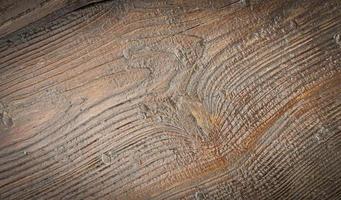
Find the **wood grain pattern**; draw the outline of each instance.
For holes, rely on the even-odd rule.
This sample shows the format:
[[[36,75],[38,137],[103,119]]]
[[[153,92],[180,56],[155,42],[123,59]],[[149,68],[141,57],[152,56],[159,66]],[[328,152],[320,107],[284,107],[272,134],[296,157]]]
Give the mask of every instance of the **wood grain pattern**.
[[[42,0],[25,2],[33,8],[25,11],[15,0],[11,4],[1,1],[0,40],[0,199],[250,199],[341,199],[341,193],[341,4],[340,0],[228,0],[150,1],[138,0],[116,1],[67,1]]]

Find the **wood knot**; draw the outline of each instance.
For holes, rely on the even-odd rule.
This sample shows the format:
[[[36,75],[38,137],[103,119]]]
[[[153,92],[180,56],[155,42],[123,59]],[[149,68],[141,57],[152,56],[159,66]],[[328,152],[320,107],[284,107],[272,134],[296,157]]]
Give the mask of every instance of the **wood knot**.
[[[1,127],[5,129],[7,129],[11,128],[14,124],[13,120],[11,116],[8,112],[8,111],[5,110],[5,106],[0,101],[0,130],[1,128]]]
[[[101,156],[101,158],[102,162],[106,165],[110,165],[112,160],[110,155],[107,153],[103,153]]]
[[[197,191],[195,194],[195,200],[205,200],[206,198],[204,193],[200,191]]]
[[[244,7],[249,7],[250,5],[250,1],[248,0],[240,0],[240,4]]]
[[[334,37],[333,37],[337,45],[339,45],[341,48],[341,35],[339,34],[335,34]]]

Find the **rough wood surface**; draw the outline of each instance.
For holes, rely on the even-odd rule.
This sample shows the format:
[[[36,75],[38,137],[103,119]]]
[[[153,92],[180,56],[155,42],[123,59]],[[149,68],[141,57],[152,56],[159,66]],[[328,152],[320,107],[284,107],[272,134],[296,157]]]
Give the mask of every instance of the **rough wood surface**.
[[[206,0],[112,1],[25,1],[28,9],[18,5],[23,1],[6,1],[1,1],[0,40],[0,199],[196,199],[341,199],[341,2],[337,0],[240,0],[210,1]]]

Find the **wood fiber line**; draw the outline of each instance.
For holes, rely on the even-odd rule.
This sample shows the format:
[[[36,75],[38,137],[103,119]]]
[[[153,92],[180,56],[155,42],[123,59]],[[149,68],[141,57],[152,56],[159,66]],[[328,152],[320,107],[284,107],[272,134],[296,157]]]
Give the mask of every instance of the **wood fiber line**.
[[[73,0],[69,1],[40,0],[20,2],[0,1],[0,199],[267,199],[341,199],[341,193],[341,61],[341,3],[337,0],[232,0],[144,1],[140,0],[100,1]]]

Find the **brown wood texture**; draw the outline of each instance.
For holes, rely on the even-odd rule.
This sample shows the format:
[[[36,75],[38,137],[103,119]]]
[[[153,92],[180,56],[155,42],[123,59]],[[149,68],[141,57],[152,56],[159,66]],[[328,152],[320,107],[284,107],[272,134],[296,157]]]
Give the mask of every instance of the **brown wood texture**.
[[[341,0],[216,0],[168,0],[148,1],[138,0],[116,1],[58,1],[54,0],[8,1],[1,1],[0,37],[0,199],[196,199],[341,199]]]

